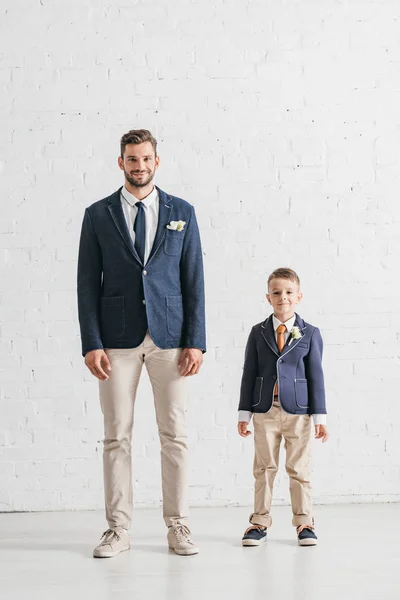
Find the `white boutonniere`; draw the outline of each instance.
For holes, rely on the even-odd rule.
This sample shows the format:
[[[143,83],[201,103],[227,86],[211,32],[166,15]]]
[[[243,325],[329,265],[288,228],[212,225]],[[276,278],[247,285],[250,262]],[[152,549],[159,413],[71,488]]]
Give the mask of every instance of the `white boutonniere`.
[[[303,336],[299,328],[300,327],[294,326],[291,331],[291,336],[290,338],[289,345],[291,344],[293,340],[297,340],[302,338]]]
[[[183,230],[186,223],[185,221],[180,220],[178,221],[172,221],[166,226],[167,228],[168,229],[176,231],[181,231]]]

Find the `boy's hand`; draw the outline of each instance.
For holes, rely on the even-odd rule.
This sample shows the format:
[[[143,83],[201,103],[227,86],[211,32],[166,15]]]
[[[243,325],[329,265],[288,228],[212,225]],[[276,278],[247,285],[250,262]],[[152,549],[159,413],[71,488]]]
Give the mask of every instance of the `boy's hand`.
[[[326,425],[320,424],[316,425],[315,426],[315,439],[321,439],[324,444],[328,439],[329,436],[328,431]]]
[[[247,429],[248,425],[248,422],[243,421],[238,423],[238,432],[240,436],[245,437],[247,437],[252,434],[250,433],[252,432]]]

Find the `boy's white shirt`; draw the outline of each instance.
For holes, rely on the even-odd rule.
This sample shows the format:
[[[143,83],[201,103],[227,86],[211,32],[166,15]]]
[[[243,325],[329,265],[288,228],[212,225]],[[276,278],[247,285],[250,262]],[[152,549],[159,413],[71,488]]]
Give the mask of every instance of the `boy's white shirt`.
[[[295,323],[296,315],[295,315],[284,323],[283,323],[286,327],[286,331],[284,334],[286,344],[288,338]],[[238,416],[238,422],[245,422],[249,423],[253,415],[251,411],[240,410]],[[312,414],[313,420],[315,425],[321,424],[326,425],[326,414]],[[276,340],[277,340],[277,329],[282,323],[273,315],[272,315],[274,331]]]

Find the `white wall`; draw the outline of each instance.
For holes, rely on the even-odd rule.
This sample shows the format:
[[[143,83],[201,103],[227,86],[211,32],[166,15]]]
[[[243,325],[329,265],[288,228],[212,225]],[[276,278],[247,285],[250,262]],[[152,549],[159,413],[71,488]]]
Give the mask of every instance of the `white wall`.
[[[101,454],[102,424],[96,385],[80,357],[75,292],[77,244],[84,207],[112,192],[122,181],[116,162],[121,134],[134,127],[150,128],[159,140],[162,163],[157,181],[161,187],[194,203],[202,231],[207,285],[208,348],[202,373],[190,383],[191,500],[204,505],[252,502],[252,443],[236,434],[236,411],[244,348],[250,327],[269,313],[263,294],[267,274],[279,265],[295,268],[302,278],[304,297],[299,313],[321,328],[325,342],[325,365],[331,439],[325,447],[315,442],[314,489],[317,502],[400,500],[399,305],[399,150],[400,62],[399,9],[396,1],[285,0],[185,1],[60,0],[32,3],[4,0],[1,40],[2,155],[0,321],[0,511],[102,507],[103,503]],[[135,502],[151,505],[160,501],[159,450],[149,385],[144,379],[137,404],[134,455]],[[277,479],[276,501],[288,501],[286,476]]]

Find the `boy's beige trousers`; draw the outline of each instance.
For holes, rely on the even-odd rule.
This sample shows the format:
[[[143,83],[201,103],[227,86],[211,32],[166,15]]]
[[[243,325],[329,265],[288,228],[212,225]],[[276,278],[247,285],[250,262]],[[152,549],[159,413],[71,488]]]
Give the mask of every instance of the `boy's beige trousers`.
[[[307,415],[292,415],[287,413],[275,402],[268,413],[253,413],[254,429],[255,456],[254,461],[255,493],[254,512],[250,517],[250,523],[270,527],[272,522],[270,513],[274,480],[278,469],[280,445],[283,437],[285,441],[286,457],[286,470],[290,479],[290,492],[293,515],[293,526],[313,525],[310,477],[311,465],[311,417]]]

